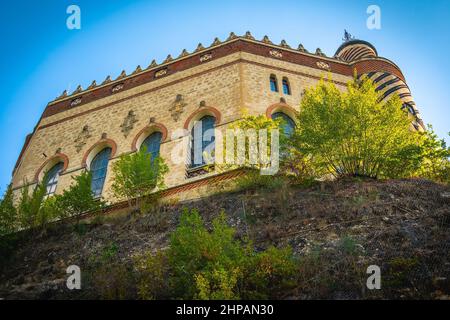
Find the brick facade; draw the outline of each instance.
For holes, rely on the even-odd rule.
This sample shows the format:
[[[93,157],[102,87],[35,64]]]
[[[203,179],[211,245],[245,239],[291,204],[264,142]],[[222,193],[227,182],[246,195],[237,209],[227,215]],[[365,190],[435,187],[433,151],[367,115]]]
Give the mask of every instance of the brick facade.
[[[102,147],[109,145],[113,150],[102,195],[108,200],[114,200],[110,188],[112,181],[110,166],[121,154],[135,152],[146,135],[156,131],[162,132],[163,136],[160,153],[170,168],[165,183],[170,189],[214,174],[186,179],[186,164],[173,164],[169,159],[173,150],[182,143],[186,143],[186,137],[173,136],[177,130],[187,128],[199,115],[210,114],[216,118],[216,130],[224,130],[228,124],[240,118],[244,108],[251,114],[269,114],[276,109],[291,114],[298,109],[303,90],[316,84],[318,80],[331,74],[333,81],[344,90],[346,82],[352,79],[354,67],[360,72],[381,71],[391,72],[403,80],[402,72],[391,62],[385,59],[365,60],[349,63],[341,60],[303,52],[289,48],[261,42],[245,37],[232,37],[224,42],[147,69],[68,96],[63,96],[48,105],[31,136],[27,139],[13,174],[13,187],[17,193],[26,184],[35,184],[58,156],[66,165],[59,178],[56,194],[71,184],[71,176],[78,174],[84,169],[89,167],[89,162]],[[276,75],[280,87],[282,77],[288,78],[291,90],[291,95],[271,91],[269,81],[270,75]]]

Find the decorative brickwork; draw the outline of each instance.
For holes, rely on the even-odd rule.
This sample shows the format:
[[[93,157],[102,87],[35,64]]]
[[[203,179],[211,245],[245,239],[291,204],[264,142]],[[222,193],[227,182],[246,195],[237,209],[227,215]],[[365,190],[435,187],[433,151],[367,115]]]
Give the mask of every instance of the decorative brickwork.
[[[172,163],[171,154],[189,142],[185,135],[173,135],[179,130],[190,129],[194,121],[205,115],[215,116],[215,130],[224,131],[227,126],[240,118],[244,108],[252,115],[265,114],[269,117],[276,111],[284,112],[292,117],[298,112],[303,90],[316,84],[318,80],[331,74],[332,80],[340,89],[345,90],[346,83],[352,79],[355,69],[359,75],[369,75],[375,78],[379,74],[388,73],[406,85],[403,75],[398,67],[390,61],[379,57],[374,49],[365,47],[361,50],[356,43],[350,48],[342,47],[334,57],[327,57],[320,49],[314,54],[310,53],[301,45],[295,50],[284,41],[278,45],[272,43],[267,37],[258,42],[249,32],[240,37],[232,33],[224,42],[217,39],[207,48],[200,44],[192,54],[185,50],[176,58],[169,56],[161,65],[154,61],[146,68],[137,67],[128,76],[124,70],[115,80],[108,76],[99,86],[95,80],[85,91],[80,86],[72,93],[63,92],[56,100],[49,103],[32,134],[28,136],[15,167],[12,182],[14,191],[19,193],[25,181],[37,181],[40,174],[49,164],[45,154],[53,154],[58,147],[65,152],[58,155],[64,163],[64,170],[59,178],[57,192],[61,192],[71,184],[71,176],[79,174],[84,168],[89,169],[89,162],[101,148],[108,147],[112,149],[110,165],[122,154],[135,152],[145,138],[155,131],[162,132],[160,154],[169,166],[169,172],[164,182],[170,191],[186,185],[202,187],[215,171],[187,170],[186,161]],[[286,79],[290,89],[288,94],[283,94],[283,90],[271,91],[269,79],[272,74],[279,80]],[[116,201],[110,191],[112,170],[108,170],[102,195],[108,200]],[[403,87],[394,86],[407,102],[413,108],[410,97]],[[345,57],[338,56],[340,51]]]

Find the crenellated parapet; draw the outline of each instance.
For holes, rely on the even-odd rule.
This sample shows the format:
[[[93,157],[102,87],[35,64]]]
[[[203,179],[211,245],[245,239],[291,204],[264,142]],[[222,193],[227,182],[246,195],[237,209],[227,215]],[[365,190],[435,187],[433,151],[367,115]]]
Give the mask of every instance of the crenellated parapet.
[[[168,160],[169,172],[165,182],[170,187],[177,187],[218,173],[190,162],[189,151],[179,163],[169,160],[183,144],[183,151],[189,145],[186,132],[191,132],[194,122],[201,121],[215,132],[224,132],[228,125],[242,118],[242,110],[248,110],[252,115],[264,114],[268,117],[282,117],[291,126],[305,89],[315,85],[319,80],[329,76],[342,91],[355,74],[372,79],[385,99],[397,93],[404,103],[404,107],[411,113],[414,126],[419,130],[423,130],[423,124],[401,70],[394,62],[379,56],[377,50],[368,42],[347,38],[333,57],[326,54],[319,48],[309,51],[301,44],[292,47],[284,39],[275,44],[267,35],[258,40],[249,32],[239,36],[232,33],[223,41],[216,37],[209,45],[198,44],[192,52],[184,49],[177,55],[169,55],[159,63],[154,59],[145,67],[137,66],[131,73],[124,70],[114,79],[109,75],[102,81],[92,81],[85,89],[80,85],[72,92],[65,91],[47,105],[32,134],[28,136],[13,172],[13,188],[18,193],[23,186],[39,183],[43,172],[55,169],[59,183],[50,189],[57,193],[70,186],[72,176],[96,167],[90,164],[106,164],[95,173],[102,174],[102,189],[95,189],[98,194],[113,200],[111,192],[111,171],[107,168],[121,155],[136,152],[144,145]]]

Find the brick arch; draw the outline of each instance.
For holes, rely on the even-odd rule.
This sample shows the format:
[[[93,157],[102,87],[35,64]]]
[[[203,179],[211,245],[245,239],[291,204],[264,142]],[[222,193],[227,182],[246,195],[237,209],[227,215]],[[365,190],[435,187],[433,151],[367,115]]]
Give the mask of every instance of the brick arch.
[[[82,160],[82,166],[83,168],[87,168],[87,162],[88,158],[95,149],[100,149],[97,151],[101,151],[101,150],[106,147],[110,147],[111,148],[111,152],[110,159],[114,157],[116,153],[117,149],[117,145],[115,141],[111,139],[107,138],[103,138],[89,148],[85,153]]]
[[[221,121],[221,114],[219,110],[213,107],[207,106],[209,107],[202,107],[198,109],[189,116],[186,120],[184,124],[184,129],[188,130],[189,129],[189,125],[195,120],[205,115],[210,115],[214,116],[216,120],[215,125],[218,125]]]
[[[61,173],[63,173],[68,167],[69,163],[69,159],[67,155],[63,153],[57,153],[51,157],[44,162],[39,168],[36,172],[34,177],[34,181],[37,183],[43,175],[40,174],[44,173],[45,168],[46,169],[50,169],[50,167],[58,163],[59,162],[63,162],[63,167]]]
[[[294,120],[297,113],[297,111],[293,108],[287,104],[285,103],[279,102],[281,103],[276,103],[269,106],[266,110],[266,117],[270,119],[273,113],[278,112],[283,112]]]
[[[137,143],[140,138],[144,135],[149,135],[155,132],[160,132],[162,133],[162,137],[161,142],[167,141],[166,140],[168,135],[168,131],[166,127],[162,124],[158,123],[153,123],[148,125],[142,129],[137,133],[133,139],[131,146],[131,150],[133,151],[137,151]]]

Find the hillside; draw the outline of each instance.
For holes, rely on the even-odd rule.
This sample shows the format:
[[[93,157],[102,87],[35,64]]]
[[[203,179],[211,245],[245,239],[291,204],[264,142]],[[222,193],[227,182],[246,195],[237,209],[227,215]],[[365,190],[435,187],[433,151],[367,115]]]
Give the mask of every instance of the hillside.
[[[71,225],[55,226],[43,233],[23,236],[11,257],[2,259],[2,268],[0,276],[0,298],[9,299],[65,299],[118,297],[114,293],[120,292],[119,297],[136,298],[136,291],[132,275],[132,258],[142,253],[167,247],[170,232],[176,228],[183,207],[196,208],[208,223],[224,209],[230,225],[236,228],[238,237],[250,237],[258,251],[272,244],[278,247],[291,246],[300,263],[300,279],[295,288],[285,294],[284,299],[371,299],[386,298],[405,299],[418,298],[433,299],[450,297],[450,257],[449,253],[450,233],[450,188],[424,180],[355,181],[346,180],[326,183],[308,188],[287,187],[275,190],[250,190],[227,194],[219,194],[196,201],[166,204],[146,215],[126,214],[119,216],[106,216],[75,227]],[[66,267],[72,264],[80,266],[82,273],[82,290],[72,292],[66,288]],[[366,267],[374,264],[381,267],[382,290],[366,290]],[[117,264],[97,270],[105,273],[103,279],[93,275],[92,260],[106,254],[114,255]],[[106,296],[103,281],[111,281],[113,287]]]

